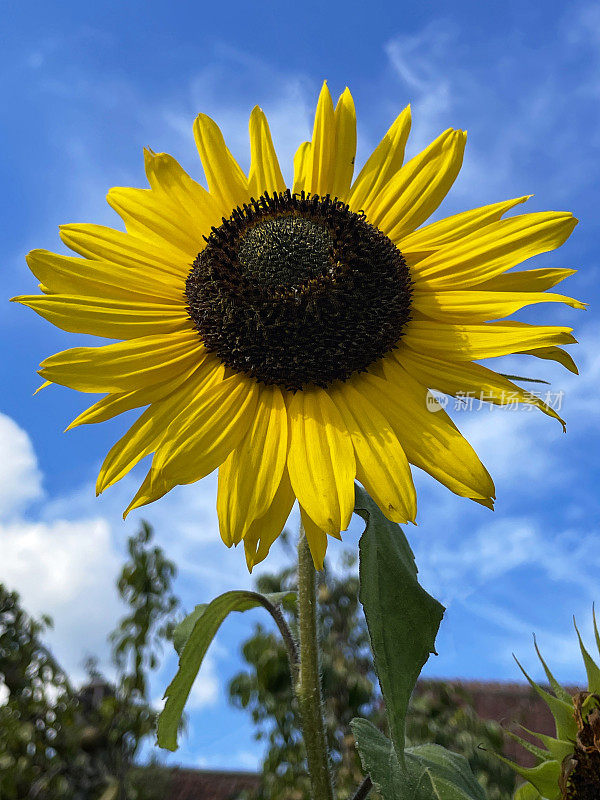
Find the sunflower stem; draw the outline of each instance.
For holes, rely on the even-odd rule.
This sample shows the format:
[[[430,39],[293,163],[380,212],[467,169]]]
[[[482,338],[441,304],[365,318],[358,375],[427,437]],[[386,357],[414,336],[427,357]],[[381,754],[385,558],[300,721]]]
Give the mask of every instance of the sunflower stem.
[[[316,573],[311,553],[304,531],[301,526],[298,550],[298,594],[300,661],[296,692],[302,719],[303,733],[312,788],[312,800],[334,800],[333,788],[329,767],[329,758],[323,714],[323,708],[320,675],[320,663],[317,622]]]

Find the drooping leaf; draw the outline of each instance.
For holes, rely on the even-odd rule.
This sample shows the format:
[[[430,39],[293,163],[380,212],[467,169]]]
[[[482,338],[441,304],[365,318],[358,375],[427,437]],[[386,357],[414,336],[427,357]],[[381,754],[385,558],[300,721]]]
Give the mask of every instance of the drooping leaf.
[[[392,742],[371,723],[363,719],[354,719],[351,724],[364,770],[369,773],[372,781],[384,800],[485,800],[485,793],[473,775],[466,759],[438,745],[423,745],[406,749],[403,765],[399,760]]]
[[[193,630],[198,619],[203,615],[209,604],[200,604],[195,606],[194,610],[183,619],[176,627],[173,633],[173,644],[178,655],[180,655]],[[278,592],[259,596],[266,598],[272,605],[276,606],[281,604],[289,598],[294,596],[294,592]],[[250,595],[258,594],[253,592],[241,592],[241,594]],[[248,609],[241,608],[234,610],[243,611]],[[249,607],[256,607],[254,605]]]
[[[355,511],[366,520],[366,527],[360,541],[360,599],[363,606],[369,631],[376,669],[385,702],[390,731],[399,761],[403,760],[406,712],[411,695],[421,670],[431,653],[435,653],[435,639],[445,608],[418,584],[414,555],[400,526],[388,520],[365,491],[357,485]]]
[[[209,646],[225,618],[232,612],[242,612],[260,606],[270,609],[292,593],[281,593],[267,596],[251,591],[231,591],[217,597],[209,604],[197,606],[194,610],[177,628],[174,635],[175,647],[180,656],[178,671],[165,693],[166,705],[159,716],[157,736],[159,746],[173,751],[177,749],[177,733],[186,701]]]

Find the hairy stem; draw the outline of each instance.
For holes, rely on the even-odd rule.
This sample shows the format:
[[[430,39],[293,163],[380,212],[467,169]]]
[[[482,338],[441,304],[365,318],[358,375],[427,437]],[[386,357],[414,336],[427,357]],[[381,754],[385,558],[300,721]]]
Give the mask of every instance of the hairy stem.
[[[303,732],[312,787],[312,800],[334,800],[329,763],[322,704],[317,623],[316,573],[308,543],[301,527],[298,549],[298,593],[300,661],[296,692],[302,718]]]
[[[280,606],[273,605],[265,596],[261,601],[273,618],[279,630],[287,650],[291,673],[294,687],[298,683],[300,656],[296,642],[283,614]]]

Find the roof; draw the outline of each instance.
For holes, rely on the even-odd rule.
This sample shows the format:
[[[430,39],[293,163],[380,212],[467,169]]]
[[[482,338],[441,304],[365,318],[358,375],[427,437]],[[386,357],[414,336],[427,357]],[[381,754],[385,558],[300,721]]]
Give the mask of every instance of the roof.
[[[481,719],[497,721],[505,730],[515,733],[539,746],[540,742],[525,732],[521,726],[530,730],[551,736],[555,736],[555,723],[549,708],[532,686],[526,683],[504,682],[470,681],[458,679],[443,681],[464,689],[470,697],[475,710]],[[513,740],[507,737],[503,753],[509,758],[524,766],[531,766],[535,764],[534,757]],[[572,695],[580,690],[576,687],[564,687]],[[425,680],[424,685],[435,685],[439,681]]]
[[[173,769],[169,789],[168,800],[236,800],[243,790],[257,790],[260,783],[260,775],[256,773],[212,770],[184,769]]]

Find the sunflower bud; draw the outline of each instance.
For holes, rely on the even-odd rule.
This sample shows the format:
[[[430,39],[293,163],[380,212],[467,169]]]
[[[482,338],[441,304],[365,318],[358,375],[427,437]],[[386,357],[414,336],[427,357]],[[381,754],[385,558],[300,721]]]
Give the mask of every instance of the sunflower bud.
[[[526,782],[515,793],[516,800],[600,800],[600,668],[586,648],[575,623],[575,628],[587,674],[588,690],[579,692],[572,696],[559,684],[544,660],[536,644],[536,649],[552,691],[548,692],[534,682],[519,664],[525,676],[540,697],[545,701],[553,715],[555,723],[555,737],[523,729],[537,738],[544,747],[536,746],[514,734],[509,734],[536,758],[537,764],[530,768],[524,768],[504,759]],[[594,629],[597,648],[600,654],[600,634],[594,612]]]

